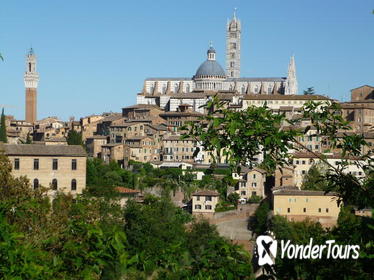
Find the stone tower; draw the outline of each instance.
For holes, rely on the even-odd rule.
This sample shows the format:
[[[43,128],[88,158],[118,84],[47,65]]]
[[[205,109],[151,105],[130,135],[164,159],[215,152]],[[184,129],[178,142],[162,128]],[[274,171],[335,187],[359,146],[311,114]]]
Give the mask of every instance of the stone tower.
[[[240,78],[240,51],[241,45],[240,47],[241,33],[241,25],[240,20],[236,18],[236,8],[232,19],[227,21],[226,42],[226,70],[228,78]]]
[[[293,95],[298,93],[298,84],[296,75],[296,71],[295,60],[294,56],[291,56],[290,63],[289,61],[287,80],[285,92],[286,95]]]
[[[25,94],[26,101],[25,116],[25,120],[30,123],[35,123],[37,119],[37,88],[39,79],[39,75],[36,71],[36,57],[32,48],[31,48],[28,53],[26,57],[26,71],[24,77],[24,82],[26,91]]]

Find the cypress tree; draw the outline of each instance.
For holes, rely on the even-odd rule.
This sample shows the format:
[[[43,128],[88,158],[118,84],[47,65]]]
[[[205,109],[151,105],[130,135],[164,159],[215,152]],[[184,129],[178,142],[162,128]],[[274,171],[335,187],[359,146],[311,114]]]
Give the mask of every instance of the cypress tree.
[[[5,120],[4,107],[2,110],[0,125],[0,141],[5,142],[3,143],[7,143],[7,138],[6,127]]]

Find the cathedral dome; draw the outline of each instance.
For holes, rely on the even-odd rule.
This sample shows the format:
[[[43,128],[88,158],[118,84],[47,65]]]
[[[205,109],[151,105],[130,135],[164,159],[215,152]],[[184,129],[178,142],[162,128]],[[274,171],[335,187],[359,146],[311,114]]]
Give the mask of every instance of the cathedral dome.
[[[221,85],[226,78],[226,73],[220,65],[216,60],[216,51],[211,45],[207,52],[207,60],[201,64],[197,70],[195,76],[192,78],[196,81],[195,88],[198,90],[222,90],[223,86]]]
[[[195,75],[195,78],[204,77],[212,77],[212,76],[216,77],[225,78],[226,76],[225,72],[221,66],[217,61],[213,60],[207,60],[201,64],[197,71]]]

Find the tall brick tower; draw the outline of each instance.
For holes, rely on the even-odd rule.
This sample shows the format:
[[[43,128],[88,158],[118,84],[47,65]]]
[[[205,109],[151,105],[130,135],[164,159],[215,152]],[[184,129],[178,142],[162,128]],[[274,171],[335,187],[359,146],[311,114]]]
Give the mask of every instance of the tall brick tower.
[[[226,39],[226,73],[229,78],[240,78],[240,51],[241,47],[240,43],[241,39],[241,24],[240,20],[236,16],[236,9],[235,9],[233,18],[227,22]]]
[[[24,82],[26,91],[25,93],[26,101],[25,116],[25,120],[30,123],[34,123],[37,119],[37,88],[39,79],[39,75],[36,71],[36,56],[32,48],[31,48],[28,53],[26,57],[26,71],[24,77]]]

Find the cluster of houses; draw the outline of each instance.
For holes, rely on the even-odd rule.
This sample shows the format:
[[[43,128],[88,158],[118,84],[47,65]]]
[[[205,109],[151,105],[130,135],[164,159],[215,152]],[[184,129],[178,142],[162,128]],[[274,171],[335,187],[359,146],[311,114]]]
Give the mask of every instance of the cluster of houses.
[[[50,117],[31,124],[8,116],[6,120],[8,143],[0,146],[12,161],[14,175],[26,175],[30,180],[34,188],[51,185],[53,190],[57,189],[74,193],[81,193],[86,184],[86,157],[100,158],[105,162],[116,161],[125,169],[131,161],[150,163],[157,167],[180,167],[192,169],[208,168],[212,161],[210,153],[202,148],[197,139],[190,138],[181,139],[181,127],[190,122],[198,122],[206,112],[199,109],[198,113],[189,103],[181,103],[172,109],[154,104],[139,104],[123,108],[121,113],[107,113],[85,117],[76,122],[74,119],[64,122],[55,117]],[[297,140],[309,149],[294,152],[292,162],[271,176],[259,168],[250,169],[243,168],[241,174],[233,174],[233,178],[237,180],[237,184],[232,191],[237,192],[242,199],[249,200],[253,197],[263,197],[272,196],[274,212],[294,219],[310,216],[322,222],[329,223],[338,217],[339,209],[334,199],[334,195],[301,190],[303,179],[311,167],[319,162],[318,154],[323,154],[331,165],[338,165],[343,159],[338,151],[331,149],[323,137],[313,136],[313,128],[304,136]],[[214,94],[228,102],[228,106],[234,110],[243,110],[251,106],[262,106],[266,104],[275,113],[284,113],[290,120],[301,114],[302,106],[310,100],[323,101],[333,101],[327,97],[319,95],[243,94],[228,90],[197,92],[208,99]],[[352,97],[350,102],[341,103],[343,117],[351,123],[353,133],[362,134],[371,146],[374,141],[374,87],[366,85],[352,90]],[[219,198],[216,192],[203,190],[193,195],[193,213],[214,213]],[[79,132],[86,147],[67,145],[67,134],[72,130]],[[358,177],[365,177],[364,171],[352,163],[347,171]],[[122,193],[137,195],[134,191],[120,189]],[[196,171],[197,180],[203,175]],[[23,144],[31,139],[33,144]]]

